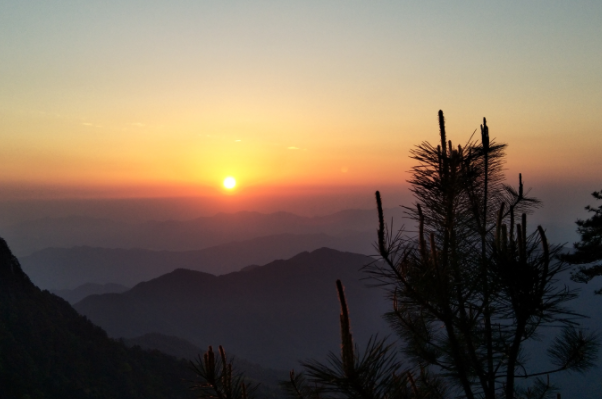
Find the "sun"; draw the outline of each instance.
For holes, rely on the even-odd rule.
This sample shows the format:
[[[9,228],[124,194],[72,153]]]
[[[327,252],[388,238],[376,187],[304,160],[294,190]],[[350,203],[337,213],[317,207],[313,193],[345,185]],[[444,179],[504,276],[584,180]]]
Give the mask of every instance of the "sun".
[[[223,182],[224,187],[227,189],[233,189],[236,185],[236,180],[232,177],[226,177]]]

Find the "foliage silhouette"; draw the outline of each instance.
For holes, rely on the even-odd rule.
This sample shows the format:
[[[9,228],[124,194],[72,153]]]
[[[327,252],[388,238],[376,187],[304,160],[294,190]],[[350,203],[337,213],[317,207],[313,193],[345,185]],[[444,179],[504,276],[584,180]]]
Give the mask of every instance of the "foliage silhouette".
[[[215,353],[210,345],[207,351],[202,358],[199,356],[196,362],[192,362],[191,365],[193,370],[200,380],[194,383],[192,387],[198,394],[198,398],[239,399],[248,399],[250,394],[252,394],[256,387],[246,382],[244,376],[240,373],[233,370],[232,361],[227,359],[225,351],[223,347],[219,345],[219,356],[216,360]]]
[[[342,283],[337,279],[337,290],[341,306],[340,322],[341,332],[341,354],[329,353],[327,365],[316,361],[301,363],[305,371],[297,375],[291,370],[289,381],[283,385],[291,397],[300,398],[357,398],[374,399],[397,398],[401,399],[410,398],[442,398],[444,390],[440,383],[422,370],[416,379],[411,371],[403,370],[402,365],[397,358],[393,345],[375,336],[370,339],[362,356],[353,340],[347,304]]]
[[[376,193],[379,217],[378,248],[382,262],[372,265],[370,272],[388,290],[394,309],[385,316],[400,338],[404,352],[414,365],[434,372],[467,398],[529,397],[536,393],[542,397],[551,393],[552,385],[539,379],[529,390],[517,389],[516,379],[527,379],[565,370],[583,371],[592,365],[598,346],[595,335],[575,330],[576,321],[580,316],[565,308],[566,302],[576,297],[576,291],[556,286],[557,276],[570,266],[556,257],[561,247],[549,245],[543,228],[539,226],[529,235],[527,228],[527,214],[540,204],[538,200],[526,196],[520,174],[518,189],[503,184],[502,169],[505,145],[490,140],[486,119],[481,126],[481,139],[456,148],[446,138],[443,113],[439,111],[441,144],[436,147],[424,142],[411,152],[418,165],[412,168],[411,188],[416,200],[414,206],[405,208],[418,227],[417,237],[408,237],[403,229],[394,235],[384,223],[380,193]],[[551,366],[549,370],[529,372],[523,343],[536,337],[536,331],[543,326],[561,327],[560,334],[549,351]]]
[[[602,205],[596,208],[589,206],[585,207],[586,211],[594,213],[591,217],[585,220],[577,220],[576,223],[578,227],[577,230],[581,237],[580,241],[574,244],[575,252],[568,254],[564,254],[560,257],[571,265],[581,265],[578,270],[572,277],[574,281],[586,283],[592,280],[594,277],[602,275],[602,243]],[[592,192],[593,197],[598,200],[602,200],[602,191]],[[602,295],[602,288],[594,292],[599,295]]]

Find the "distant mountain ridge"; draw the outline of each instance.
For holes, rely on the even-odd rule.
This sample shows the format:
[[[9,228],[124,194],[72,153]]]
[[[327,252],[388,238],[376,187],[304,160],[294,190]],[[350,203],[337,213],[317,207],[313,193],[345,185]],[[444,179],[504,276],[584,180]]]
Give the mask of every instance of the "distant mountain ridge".
[[[170,220],[166,221],[149,221],[141,223],[129,223],[110,219],[75,216],[56,218],[43,218],[17,224],[3,228],[3,234],[13,245],[17,254],[21,256],[49,247],[59,247],[90,246],[112,248],[134,248],[178,251],[197,250],[234,241],[242,241],[269,235],[288,234],[324,234],[337,237],[352,235],[361,232],[374,232],[376,228],[376,211],[372,209],[350,209],[324,216],[312,217],[305,217],[286,212],[264,213],[254,212],[220,213],[210,217],[204,217],[183,221]],[[387,219],[393,217],[400,221],[403,214],[401,207],[385,210]]]
[[[311,251],[326,246],[340,250],[352,251],[367,254],[372,252],[373,233],[358,233],[350,236],[337,238],[322,234],[284,234],[261,237],[239,242],[233,242],[195,251],[160,251],[133,249],[88,247],[62,248],[50,248],[38,251],[29,256],[21,257],[22,266],[34,283],[44,288],[53,290],[72,289],[87,283],[101,284],[114,283],[130,287],[180,268],[195,270],[217,275],[227,274],[253,264],[264,264],[277,259],[286,259],[304,251]]]
[[[118,284],[103,284],[105,285],[91,283],[87,283],[73,289],[55,290],[50,290],[50,292],[66,300],[71,304],[77,303],[89,295],[93,295],[109,293],[120,293],[128,290],[128,287]]]
[[[323,356],[339,347],[338,304],[335,286],[336,279],[341,279],[346,286],[355,338],[364,343],[371,334],[388,330],[381,316],[388,307],[381,290],[367,287],[361,268],[373,260],[367,256],[322,248],[309,253],[304,252],[289,259],[276,261],[247,271],[218,276],[191,270],[179,269],[155,279],[138,285],[123,294],[108,294],[88,297],[74,306],[78,311],[106,329],[110,336],[130,338],[153,332],[180,337],[200,346],[222,344],[232,352],[252,362],[273,368],[289,369],[297,365],[298,360]]]

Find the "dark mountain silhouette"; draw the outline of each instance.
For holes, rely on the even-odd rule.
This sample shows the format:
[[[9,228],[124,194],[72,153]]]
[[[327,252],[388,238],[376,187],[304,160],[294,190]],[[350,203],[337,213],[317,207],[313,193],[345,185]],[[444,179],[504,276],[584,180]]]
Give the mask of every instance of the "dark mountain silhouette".
[[[105,285],[91,283],[87,283],[73,289],[55,290],[50,290],[50,292],[66,300],[71,304],[77,303],[89,295],[93,295],[109,293],[120,293],[128,290],[128,287],[118,284],[103,284]]]
[[[245,359],[268,367],[289,369],[297,365],[299,359],[322,358],[330,351],[336,351],[339,346],[339,312],[335,284],[337,278],[341,278],[347,290],[354,334],[360,343],[366,341],[370,334],[387,330],[381,316],[388,307],[381,290],[367,287],[361,267],[371,261],[370,257],[323,248],[310,253],[304,252],[290,259],[275,261],[266,265],[217,277],[213,275],[195,271],[179,269],[151,281],[139,284],[126,293],[91,296],[75,305],[76,309],[107,330],[110,336],[129,338],[152,332],[181,337],[201,347],[222,344],[230,351]]]
[[[207,348],[202,349],[186,340],[177,337],[156,333],[149,333],[141,336],[122,340],[125,345],[129,347],[139,346],[143,349],[152,350],[157,350],[166,354],[168,354],[177,358],[188,360],[195,360],[199,355],[203,355]]]
[[[308,234],[304,235],[284,234],[262,237],[240,242],[234,242],[196,251],[157,251],[138,249],[113,249],[93,247],[78,247],[67,249],[49,248],[21,258],[23,268],[35,284],[46,289],[70,289],[86,283],[104,284],[113,283],[129,286],[158,277],[179,268],[184,268],[219,275],[237,271],[250,264],[265,264],[273,260],[289,258],[303,251],[310,251],[325,246],[341,250],[369,253],[373,252],[371,243],[372,233],[358,233],[353,236],[337,238],[322,234]]]
[[[38,219],[13,225],[3,228],[4,235],[13,245],[18,256],[30,254],[35,251],[50,247],[91,246],[113,248],[134,248],[181,251],[202,249],[234,241],[242,241],[269,235],[288,234],[325,234],[336,237],[344,237],[362,232],[373,233],[376,227],[375,210],[367,210],[347,210],[321,217],[303,217],[284,212],[265,214],[256,212],[220,213],[210,217],[202,217],[185,221],[151,221],[140,223],[129,223],[107,219],[74,216],[70,217]],[[401,220],[402,208],[387,209],[388,216]]]
[[[192,378],[185,362],[157,352],[148,352],[137,349],[129,349],[122,344],[109,339],[104,331],[80,315],[64,300],[46,291],[42,291],[32,284],[4,240],[0,238],[0,398],[74,398],[194,398],[183,378]]]

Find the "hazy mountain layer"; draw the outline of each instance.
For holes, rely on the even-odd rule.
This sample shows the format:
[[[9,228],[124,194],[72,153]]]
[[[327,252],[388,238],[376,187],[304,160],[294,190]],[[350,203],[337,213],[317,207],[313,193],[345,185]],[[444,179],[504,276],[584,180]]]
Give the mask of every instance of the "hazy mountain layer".
[[[199,346],[222,344],[231,352],[251,361],[268,367],[289,369],[296,366],[299,359],[322,358],[330,351],[337,351],[339,347],[339,308],[335,286],[336,279],[341,279],[346,286],[355,337],[361,342],[365,342],[371,333],[387,331],[381,316],[387,308],[382,291],[376,288],[367,288],[362,278],[367,276],[359,269],[371,261],[370,257],[323,248],[310,253],[305,252],[285,261],[281,260],[246,271],[232,273],[218,277],[202,272],[180,269],[158,278],[138,285],[126,293],[92,296],[75,305],[76,309],[107,330],[110,336],[128,338],[154,332],[181,337]]]
[[[332,236],[341,237],[360,232],[374,232],[376,228],[376,211],[372,209],[365,210],[348,210],[321,217],[303,217],[284,212],[265,214],[256,212],[220,213],[210,217],[202,217],[185,221],[150,221],[142,223],[128,223],[111,219],[76,216],[56,218],[42,218],[5,227],[2,233],[11,242],[19,256],[28,255],[35,251],[50,247],[88,246],[114,248],[135,248],[182,251],[189,250],[197,250],[230,242],[247,240],[264,236],[282,234],[326,234]],[[401,207],[387,210],[387,219],[394,216],[400,225],[402,212]]]
[[[87,283],[73,289],[53,290],[49,290],[54,294],[66,300],[71,304],[77,303],[89,295],[93,295],[109,293],[120,293],[128,290],[128,287],[118,284],[103,284]]]
[[[45,398],[49,399],[110,398],[193,398],[186,381],[193,377],[186,363],[165,355],[127,348],[122,344],[109,339],[105,332],[80,315],[63,299],[35,287],[24,273],[4,240],[0,239],[0,398]]]
[[[36,285],[47,289],[71,289],[87,283],[102,284],[115,283],[131,287],[139,282],[146,281],[180,268],[184,268],[219,275],[236,271],[251,264],[265,264],[273,260],[289,258],[303,251],[310,251],[325,246],[357,252],[371,253],[373,233],[357,233],[352,236],[337,238],[321,234],[296,235],[284,234],[257,238],[241,242],[234,242],[196,251],[157,251],[137,249],[114,249],[91,247],[79,247],[67,249],[53,248],[43,250],[20,259],[25,271]]]

